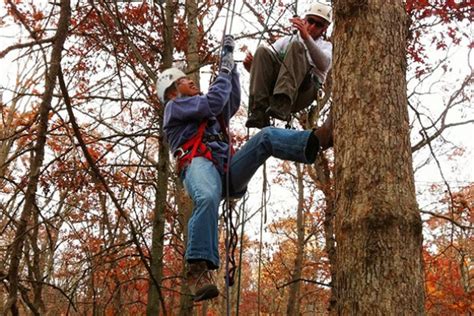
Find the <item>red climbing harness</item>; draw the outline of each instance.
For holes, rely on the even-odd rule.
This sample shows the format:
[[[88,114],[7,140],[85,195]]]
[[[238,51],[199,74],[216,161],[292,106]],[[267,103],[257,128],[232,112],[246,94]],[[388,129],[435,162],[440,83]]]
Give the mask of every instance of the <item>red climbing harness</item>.
[[[216,116],[216,118],[220,126],[221,132],[215,135],[205,135],[205,130],[209,121],[205,120],[201,122],[195,135],[192,137],[176,150],[173,155],[178,160],[178,174],[191,162],[194,157],[204,157],[217,165],[217,161],[213,158],[211,149],[206,144],[210,142],[219,141],[229,143],[229,136],[226,123],[222,115]],[[235,152],[231,143],[230,146],[230,156],[232,156]],[[223,168],[225,172],[227,169],[227,162],[225,162]]]
[[[178,173],[180,173],[191,161],[194,157],[204,157],[214,162],[211,151],[202,140],[207,124],[207,120],[204,120],[199,126],[197,131],[195,135],[188,140],[173,153],[178,162]]]

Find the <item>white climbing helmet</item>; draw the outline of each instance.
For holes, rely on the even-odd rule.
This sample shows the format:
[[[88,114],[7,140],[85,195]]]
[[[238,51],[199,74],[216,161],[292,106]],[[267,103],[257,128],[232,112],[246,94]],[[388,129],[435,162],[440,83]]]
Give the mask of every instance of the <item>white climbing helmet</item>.
[[[332,7],[328,4],[323,3],[319,2],[314,3],[316,4],[311,5],[310,10],[305,13],[305,16],[309,15],[313,15],[321,17],[329,23],[333,22],[332,21]]]
[[[165,93],[168,88],[177,80],[181,78],[186,76],[180,69],[176,68],[168,68],[159,75],[156,84],[157,93],[159,98],[161,102],[165,103]]]

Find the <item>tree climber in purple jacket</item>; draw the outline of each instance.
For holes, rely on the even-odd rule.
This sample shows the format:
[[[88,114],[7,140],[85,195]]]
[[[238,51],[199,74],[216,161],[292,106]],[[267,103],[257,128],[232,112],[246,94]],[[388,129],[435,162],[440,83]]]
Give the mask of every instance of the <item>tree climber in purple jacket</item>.
[[[263,128],[259,133],[249,139],[244,146],[229,158],[229,145],[226,129],[230,119],[238,110],[241,100],[239,77],[233,58],[234,39],[230,36],[224,36],[224,53],[221,59],[220,71],[216,79],[210,87],[207,94],[202,94],[192,80],[177,68],[170,68],[161,73],[157,81],[158,94],[162,103],[166,105],[164,113],[164,132],[173,154],[177,160],[179,172],[185,188],[194,203],[192,215],[188,223],[188,238],[185,256],[188,266],[187,278],[195,302],[217,297],[219,292],[210,275],[210,271],[219,268],[218,231],[219,205],[226,191],[230,192],[230,198],[240,197],[245,193],[248,183],[259,167],[271,156],[281,159],[310,164],[314,162],[318,152],[332,146],[332,125],[329,119],[318,130],[300,131],[270,127]],[[223,188],[228,175],[229,189]]]

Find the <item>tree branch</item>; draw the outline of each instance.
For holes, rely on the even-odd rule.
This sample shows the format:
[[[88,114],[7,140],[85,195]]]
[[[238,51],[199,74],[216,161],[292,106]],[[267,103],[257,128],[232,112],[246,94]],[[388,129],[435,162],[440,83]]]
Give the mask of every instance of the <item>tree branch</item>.
[[[49,38],[40,40],[37,40],[33,42],[23,43],[19,43],[8,47],[2,51],[0,51],[0,58],[4,58],[8,53],[14,50],[29,47],[46,43],[53,43],[55,39],[55,37],[53,37]]]
[[[438,218],[443,219],[450,222],[460,228],[463,229],[467,230],[468,229],[473,229],[473,227],[464,225],[457,222],[451,218],[444,215],[438,214],[430,211],[420,210],[421,213],[430,215]]]
[[[313,280],[306,279],[302,278],[297,278],[299,279],[295,279],[283,284],[283,285],[276,286],[277,289],[280,289],[292,284],[296,282],[300,282],[300,281],[304,282],[311,283],[327,287],[332,287],[332,285],[330,284],[325,283]]]

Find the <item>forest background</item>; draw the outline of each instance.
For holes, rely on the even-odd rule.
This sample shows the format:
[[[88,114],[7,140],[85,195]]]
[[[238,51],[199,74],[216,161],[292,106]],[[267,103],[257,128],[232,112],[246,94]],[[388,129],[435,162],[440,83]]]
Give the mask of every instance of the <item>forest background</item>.
[[[258,44],[270,45],[275,39],[290,32],[288,20],[295,12],[302,14],[310,2],[236,1],[134,1],[128,2],[84,1],[5,1],[0,7],[1,122],[0,143],[0,309],[3,313],[44,315],[77,314],[109,315],[148,314],[188,315],[192,313],[222,315],[232,309],[234,313],[286,315],[331,313],[335,303],[332,279],[337,273],[334,263],[334,215],[330,208],[333,189],[333,152],[328,152],[311,167],[271,159],[253,183],[246,197],[234,205],[233,221],[240,240],[234,254],[239,270],[234,287],[226,289],[224,281],[225,269],[220,269],[217,278],[223,296],[212,302],[193,306],[182,278],[186,223],[192,207],[173,171],[173,162],[163,141],[161,121],[163,108],[155,94],[154,82],[159,71],[174,64],[185,68],[205,91],[217,70],[221,39],[225,28],[235,36],[237,45],[236,60],[242,60],[247,50],[253,52]],[[413,163],[419,208],[423,222],[423,247],[426,312],[432,315],[467,315],[473,312],[473,196],[474,192],[472,156],[472,51],[471,1],[405,1],[406,10],[411,19],[407,51],[408,63],[407,79]],[[294,117],[293,128],[311,128],[323,119],[332,103],[331,88],[336,83],[330,78],[326,84],[324,97],[318,104]],[[238,148],[248,136],[244,127],[247,105],[248,74],[239,63],[243,90],[241,110],[231,124],[234,145]],[[222,229],[221,261],[226,263],[226,232]]]

